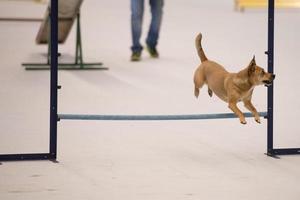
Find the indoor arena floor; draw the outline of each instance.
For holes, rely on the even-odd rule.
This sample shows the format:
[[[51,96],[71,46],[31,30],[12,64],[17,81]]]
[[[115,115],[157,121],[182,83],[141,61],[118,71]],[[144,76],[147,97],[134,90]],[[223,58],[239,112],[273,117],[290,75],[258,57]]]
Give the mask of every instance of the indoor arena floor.
[[[247,118],[247,125],[241,125],[238,119],[230,119],[179,121],[61,121],[58,125],[58,163],[46,161],[3,162],[0,166],[0,200],[53,200],[201,200],[300,200],[300,155],[285,156],[275,159],[265,155],[267,147],[267,122],[263,118],[261,124],[257,124],[253,118]],[[226,104],[214,96],[208,97],[206,85],[197,100],[193,93],[193,73],[200,62],[194,44],[195,36],[201,31],[203,35],[203,46],[208,58],[222,64],[228,71],[236,72],[247,66],[254,54],[257,64],[266,69],[268,59],[264,53],[267,49],[267,9],[248,10],[241,12],[234,11],[234,1],[224,0],[179,0],[165,1],[163,19],[158,47],[160,59],[152,59],[144,50],[141,62],[130,62],[131,35],[130,30],[130,1],[108,0],[87,0],[83,2],[81,12],[82,36],[85,62],[101,61],[110,70],[70,71],[59,71],[59,83],[62,87],[58,96],[58,113],[70,114],[198,114],[231,112]],[[45,62],[47,47],[35,45],[35,38],[41,22],[14,22],[0,21],[0,86],[0,153],[34,153],[48,152],[49,144],[49,91],[50,75],[49,71],[26,71],[20,63],[27,62]],[[300,147],[300,129],[298,125],[300,113],[300,86],[299,50],[300,20],[299,9],[279,9],[275,15],[275,69],[276,77],[274,85],[274,147]],[[47,4],[15,2],[14,6],[3,0],[0,4],[0,17],[34,17],[43,18]],[[74,58],[75,48],[75,27],[64,45],[59,45],[60,61],[69,61]],[[267,111],[267,89],[261,85],[254,90],[253,103],[259,111]],[[143,45],[147,34],[150,18],[149,6],[146,2],[142,40]],[[243,104],[238,105],[244,112]]]

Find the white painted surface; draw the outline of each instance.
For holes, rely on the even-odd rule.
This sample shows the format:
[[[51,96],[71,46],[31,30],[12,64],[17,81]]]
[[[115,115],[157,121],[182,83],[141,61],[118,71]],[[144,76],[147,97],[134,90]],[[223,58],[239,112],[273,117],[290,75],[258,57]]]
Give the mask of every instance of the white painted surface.
[[[278,160],[267,157],[263,154],[266,150],[266,121],[262,119],[262,124],[257,124],[250,118],[246,126],[240,125],[237,119],[224,120],[195,121],[187,122],[113,122],[61,121],[58,127],[58,165],[47,161],[27,162],[5,162],[0,167],[0,200],[61,199],[145,200],[220,199],[298,200],[300,196],[300,156],[285,156]],[[103,61],[110,71],[60,71],[59,76],[59,83],[63,88],[59,92],[59,113],[117,114],[179,114],[229,112],[226,105],[215,97],[209,98],[204,87],[198,100],[193,97],[192,75],[199,62],[194,45],[194,37],[200,30],[203,34],[203,45],[208,57],[222,64],[230,71],[237,71],[247,65],[254,53],[259,65],[266,67],[267,29],[266,10],[247,11],[243,13],[233,12],[233,1],[186,1],[174,0],[165,2],[165,10],[159,47],[161,58],[157,60],[150,59],[147,52],[143,52],[143,60],[138,63],[129,63],[130,51],[130,18],[129,1],[87,0],[83,2],[82,21],[85,61]],[[49,106],[49,71],[25,71],[21,66],[21,62],[36,61],[43,61],[46,47],[35,46],[34,39],[39,28],[39,23],[22,23],[0,22],[1,75],[0,104],[0,153],[37,152],[48,152]],[[300,113],[299,104],[299,69],[298,65],[299,51],[299,10],[281,10],[276,13],[275,71],[277,75],[275,83],[275,147],[300,147],[298,119]],[[266,109],[266,88],[260,87],[255,90],[253,100],[254,104],[261,112]],[[64,45],[59,48],[64,55],[61,59],[68,59],[74,54],[74,28],[71,36]],[[143,42],[149,22],[149,7],[147,3],[144,22]],[[34,13],[45,11],[32,8]]]

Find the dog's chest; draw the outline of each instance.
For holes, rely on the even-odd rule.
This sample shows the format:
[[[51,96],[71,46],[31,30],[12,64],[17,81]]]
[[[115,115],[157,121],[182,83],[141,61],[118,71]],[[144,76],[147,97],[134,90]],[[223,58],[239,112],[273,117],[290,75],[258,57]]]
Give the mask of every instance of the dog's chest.
[[[240,94],[239,102],[240,101],[244,101],[246,99],[251,99],[251,98],[253,91],[254,88],[249,89],[251,90],[246,91],[242,91]]]

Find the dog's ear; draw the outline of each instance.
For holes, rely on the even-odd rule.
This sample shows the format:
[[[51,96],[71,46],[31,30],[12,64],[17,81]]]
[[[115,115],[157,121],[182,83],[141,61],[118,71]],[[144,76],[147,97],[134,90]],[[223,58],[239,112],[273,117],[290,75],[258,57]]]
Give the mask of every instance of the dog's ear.
[[[255,65],[256,65],[255,56],[256,55],[254,55],[250,63],[251,65],[251,63]]]
[[[254,55],[248,66],[248,74],[250,75],[254,72],[255,72],[256,61],[255,60],[255,55]]]

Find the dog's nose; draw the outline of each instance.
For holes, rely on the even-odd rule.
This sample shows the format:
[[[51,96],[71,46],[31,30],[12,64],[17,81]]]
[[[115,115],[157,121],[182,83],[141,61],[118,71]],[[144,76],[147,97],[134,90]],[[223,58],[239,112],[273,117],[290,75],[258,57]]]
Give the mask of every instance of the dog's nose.
[[[272,74],[272,78],[274,81],[275,77],[275,74]]]

